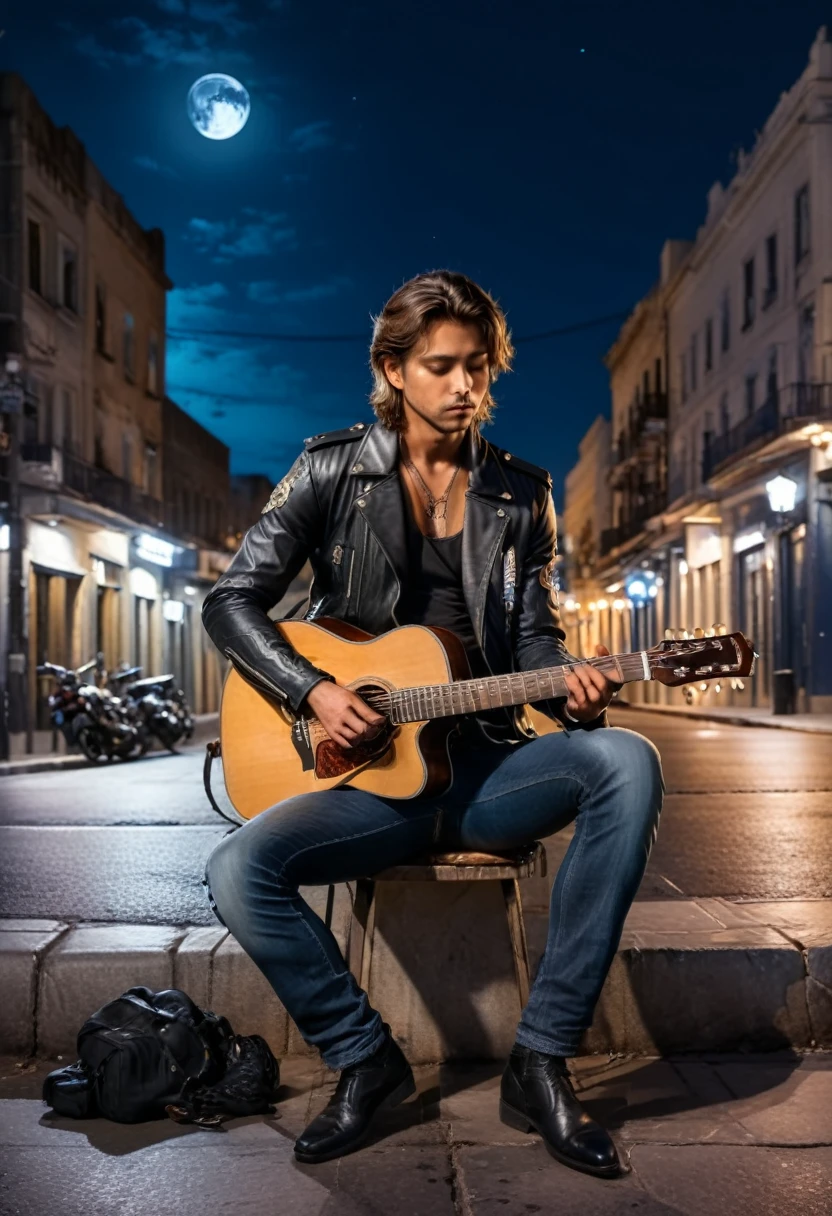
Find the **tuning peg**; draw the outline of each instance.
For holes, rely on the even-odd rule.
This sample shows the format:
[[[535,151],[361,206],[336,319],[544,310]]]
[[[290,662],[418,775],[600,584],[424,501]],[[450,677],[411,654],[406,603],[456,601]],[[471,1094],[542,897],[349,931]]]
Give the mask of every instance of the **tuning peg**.
[[[743,680],[738,678],[737,681],[737,688],[740,690],[744,690],[744,684]]]
[[[711,637],[715,636],[715,630],[714,626],[712,626],[704,632],[706,637]]]
[[[714,690],[715,694],[719,694],[722,690],[722,686],[720,682],[716,682],[714,686]]]
[[[717,636],[724,636],[727,632],[727,626],[723,623],[717,623],[712,626],[714,631]]]
[[[704,693],[705,691],[706,693],[708,689],[708,685],[706,682],[702,682],[699,686],[699,690]]]
[[[666,640],[675,640],[675,631],[671,628],[666,628],[664,632],[664,636]]]
[[[698,639],[705,637],[705,632],[702,627],[696,626],[693,632],[694,637]]]

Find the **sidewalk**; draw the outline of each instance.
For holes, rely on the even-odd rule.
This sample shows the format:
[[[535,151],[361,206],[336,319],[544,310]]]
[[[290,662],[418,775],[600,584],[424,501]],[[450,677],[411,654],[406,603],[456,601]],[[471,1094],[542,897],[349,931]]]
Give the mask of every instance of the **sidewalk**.
[[[65,1216],[134,1216],[150,1210],[160,1216],[202,1216],[207,1212],[232,1212],[237,1216],[284,1212],[297,1216],[487,1216],[540,1213],[562,1216],[611,1216],[632,1211],[639,1216],[711,1216],[720,1211],[742,1216],[828,1216],[832,1206],[832,1055],[775,1053],[767,1056],[688,1056],[669,1059],[586,1057],[572,1063],[575,1088],[588,1111],[611,1131],[630,1173],[613,1181],[596,1180],[560,1165],[548,1155],[538,1135],[515,1132],[499,1122],[498,1101],[502,1063],[415,1067],[418,1093],[396,1109],[380,1113],[363,1148],[347,1156],[315,1167],[295,1162],[292,1143],[331,1095],[336,1077],[312,1060],[283,1061],[274,1115],[232,1120],[218,1133],[164,1121],[125,1126],[102,1120],[76,1121],[54,1116],[40,1100],[41,1079],[54,1063],[21,1066],[13,1060],[0,1062],[0,1112],[4,1211],[26,1214],[60,1211]]]
[[[773,728],[824,734],[832,734],[832,714],[809,714],[773,715],[769,708],[749,708],[712,706],[692,707],[637,703],[618,698],[615,704],[631,710],[680,716],[684,718],[723,722],[730,725]]]
[[[64,754],[29,754],[5,761],[0,761],[0,777],[42,772],[71,770],[78,768],[93,767],[81,753],[66,753]],[[194,715],[195,727],[193,738],[180,746],[185,747],[203,744],[218,733],[218,713]]]

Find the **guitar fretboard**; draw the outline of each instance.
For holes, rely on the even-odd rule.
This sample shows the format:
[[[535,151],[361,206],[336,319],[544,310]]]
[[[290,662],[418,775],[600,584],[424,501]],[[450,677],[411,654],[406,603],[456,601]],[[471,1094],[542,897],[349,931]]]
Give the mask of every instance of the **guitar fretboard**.
[[[580,663],[453,682],[448,684],[416,686],[393,691],[391,720],[395,723],[413,722],[472,713],[519,704],[530,703],[566,696],[568,692],[563,675],[580,666],[591,666],[605,673],[618,683],[651,679],[650,659],[645,651],[614,656],[603,656]]]

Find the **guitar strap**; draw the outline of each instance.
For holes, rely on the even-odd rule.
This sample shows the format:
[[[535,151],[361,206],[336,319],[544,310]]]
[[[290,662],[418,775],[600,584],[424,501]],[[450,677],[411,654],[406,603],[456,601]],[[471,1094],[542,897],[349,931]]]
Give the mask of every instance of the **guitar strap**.
[[[205,791],[211,806],[217,813],[236,828],[242,826],[242,822],[231,817],[219,806],[214,796],[211,786],[211,772],[214,759],[221,757],[221,741],[217,739],[206,744],[206,754],[203,769],[203,782]]]

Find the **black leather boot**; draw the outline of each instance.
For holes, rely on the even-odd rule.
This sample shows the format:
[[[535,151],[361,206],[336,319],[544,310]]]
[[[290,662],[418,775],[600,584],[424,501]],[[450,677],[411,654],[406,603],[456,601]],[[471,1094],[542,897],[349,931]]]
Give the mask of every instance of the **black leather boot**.
[[[539,1132],[549,1153],[558,1161],[577,1170],[603,1178],[619,1176],[623,1172],[614,1143],[608,1133],[583,1110],[574,1092],[564,1058],[546,1054],[515,1043],[501,1081],[500,1115],[502,1122],[517,1130],[528,1132],[533,1129]]]
[[[341,1156],[358,1147],[366,1137],[373,1117],[379,1108],[395,1106],[414,1093],[416,1088],[411,1068],[385,1023],[386,1041],[372,1056],[342,1070],[334,1093],[324,1110],[314,1118],[295,1143],[294,1150],[297,1161],[307,1163],[318,1163]]]

